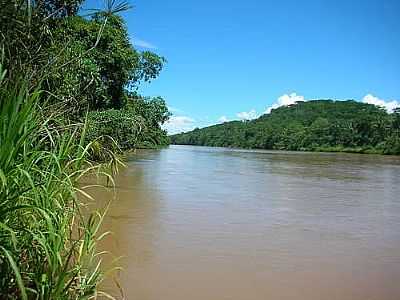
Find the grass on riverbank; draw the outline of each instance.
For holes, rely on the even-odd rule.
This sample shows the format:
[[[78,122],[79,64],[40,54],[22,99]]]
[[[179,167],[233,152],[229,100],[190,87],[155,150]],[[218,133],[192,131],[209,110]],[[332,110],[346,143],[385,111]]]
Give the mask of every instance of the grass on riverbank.
[[[101,255],[96,249],[96,244],[101,238],[99,231],[103,215],[97,212],[90,216],[84,216],[81,212],[82,205],[78,199],[78,193],[86,194],[84,190],[78,190],[77,181],[87,173],[99,168],[98,164],[93,166],[88,159],[91,145],[85,145],[85,124],[76,124],[66,123],[62,116],[62,110],[41,106],[39,102],[40,91],[29,92],[27,84],[23,81],[17,84],[8,84],[4,79],[5,72],[0,68],[0,275],[0,299],[87,299],[100,294],[97,287],[102,278]]]

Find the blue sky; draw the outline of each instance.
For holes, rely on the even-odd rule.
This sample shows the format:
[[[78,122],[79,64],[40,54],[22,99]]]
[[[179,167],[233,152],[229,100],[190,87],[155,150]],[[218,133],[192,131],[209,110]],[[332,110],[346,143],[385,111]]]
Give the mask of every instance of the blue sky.
[[[148,49],[166,57],[168,62],[159,78],[149,84],[143,85],[140,90],[146,96],[164,96],[174,115],[167,127],[171,133],[217,123],[226,120],[253,118],[277,106],[291,103],[296,100],[323,99],[352,99],[386,106],[389,110],[400,103],[400,92],[400,0],[257,0],[237,1],[219,0],[189,1],[131,0],[134,9],[124,14],[133,44],[142,49]],[[101,0],[89,0],[87,6],[96,6]]]

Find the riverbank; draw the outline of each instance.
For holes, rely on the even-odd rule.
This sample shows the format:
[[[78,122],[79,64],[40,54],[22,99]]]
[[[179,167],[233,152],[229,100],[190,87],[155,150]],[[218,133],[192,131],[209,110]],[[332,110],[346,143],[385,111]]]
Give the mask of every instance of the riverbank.
[[[275,149],[253,148],[228,147],[213,146],[201,145],[179,144],[171,144],[178,146],[188,146],[207,147],[224,148],[242,150],[240,149],[247,150],[254,150],[277,151],[282,151],[305,152],[312,152],[319,153],[317,152],[330,153],[346,153],[361,154],[382,155],[395,155],[392,154],[384,153],[384,151],[372,148],[351,148],[338,146],[334,147],[317,147],[312,149],[302,148],[297,150]],[[398,157],[400,154],[394,154]]]
[[[94,165],[90,160],[91,144],[85,144],[86,124],[63,124],[62,112],[49,114],[39,101],[39,92],[31,93],[24,82],[16,86],[12,83],[7,83],[0,78],[0,248],[0,299],[81,299],[90,297],[100,293],[97,286],[103,277],[97,244],[100,236],[100,225],[104,216],[101,212],[95,211],[89,215],[82,214],[82,203],[77,195],[82,194],[88,196],[84,188],[78,188],[79,179],[88,173],[97,170],[107,177],[102,165]]]
[[[80,179],[89,173],[95,172],[107,177],[108,183],[112,181],[110,168],[115,168],[119,161],[116,153],[141,146],[150,147],[168,143],[165,131],[160,126],[168,120],[170,114],[163,98],[141,96],[137,91],[141,82],[149,82],[158,76],[166,62],[165,58],[149,50],[143,51],[134,47],[123,18],[120,14],[131,7],[127,1],[106,0],[103,7],[93,7],[84,13],[79,9],[84,5],[89,8],[83,0],[61,1],[20,1],[12,0],[1,2],[0,24],[0,299],[50,299],[65,300],[89,299],[104,296],[99,288],[105,271],[101,266],[101,256],[96,247],[102,236],[99,228],[105,214],[101,211],[94,211],[89,214],[83,213],[84,204],[80,196],[91,197],[84,187],[78,186]]]

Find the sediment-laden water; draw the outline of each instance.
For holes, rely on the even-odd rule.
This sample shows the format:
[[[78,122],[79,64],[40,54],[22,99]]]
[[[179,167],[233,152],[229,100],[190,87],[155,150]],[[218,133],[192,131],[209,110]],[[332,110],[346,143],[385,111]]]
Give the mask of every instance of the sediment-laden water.
[[[127,299],[150,300],[259,300],[264,299],[283,300],[287,299],[306,300],[400,300],[400,161],[399,157],[344,154],[256,151],[184,146],[172,146],[168,149],[140,152],[132,157],[116,179],[116,199],[112,204],[103,228],[114,232],[103,242],[102,247],[113,252],[114,257],[123,256],[119,263],[125,269],[118,280]],[[108,191],[96,190],[94,194],[100,207],[112,196]],[[111,280],[104,287],[118,293]]]

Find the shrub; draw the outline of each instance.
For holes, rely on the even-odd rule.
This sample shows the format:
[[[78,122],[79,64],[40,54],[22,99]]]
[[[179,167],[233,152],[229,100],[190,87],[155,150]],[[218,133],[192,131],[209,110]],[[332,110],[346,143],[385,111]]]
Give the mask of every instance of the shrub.
[[[400,136],[397,132],[397,134],[393,134],[387,138],[383,144],[382,149],[383,147],[383,153],[386,154],[395,155],[399,155],[400,153]]]
[[[95,141],[101,144],[101,146],[108,149],[114,147],[112,142],[115,141],[122,150],[132,149],[136,147],[141,133],[144,129],[144,119],[140,116],[126,109],[119,110],[111,109],[109,110],[89,112],[88,117],[88,130],[86,138],[88,142]]]

